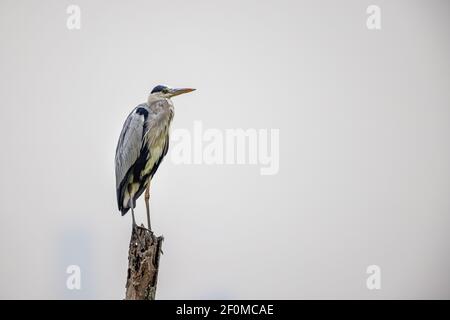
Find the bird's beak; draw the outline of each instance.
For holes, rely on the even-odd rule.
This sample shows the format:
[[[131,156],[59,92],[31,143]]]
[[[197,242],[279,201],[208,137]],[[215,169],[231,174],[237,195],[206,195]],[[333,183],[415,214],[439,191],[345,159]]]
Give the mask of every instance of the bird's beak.
[[[174,88],[176,89],[172,89],[171,96],[172,97],[183,94],[191,92],[197,89],[189,88]]]

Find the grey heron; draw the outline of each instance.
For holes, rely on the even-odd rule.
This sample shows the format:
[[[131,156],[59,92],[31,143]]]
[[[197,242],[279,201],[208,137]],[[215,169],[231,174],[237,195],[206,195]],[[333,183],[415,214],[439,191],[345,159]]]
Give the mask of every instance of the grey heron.
[[[134,213],[136,201],[145,190],[145,199],[148,227],[151,231],[149,200],[150,194],[150,183],[160,164],[167,153],[169,145],[169,128],[174,115],[174,108],[171,98],[178,95],[196,90],[189,88],[172,88],[158,84],[151,92],[146,103],[140,104],[134,108],[125,121],[119,139],[116,150],[115,163],[116,185],[118,207],[123,217],[131,208],[133,228],[137,226]]]

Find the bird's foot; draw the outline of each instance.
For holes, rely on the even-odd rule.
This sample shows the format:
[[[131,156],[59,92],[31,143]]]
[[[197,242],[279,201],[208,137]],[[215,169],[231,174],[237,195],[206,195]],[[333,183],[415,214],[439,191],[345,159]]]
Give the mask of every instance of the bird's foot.
[[[138,226],[136,223],[136,228],[143,230],[148,231],[151,233],[153,233],[153,231],[151,229],[147,228],[142,224],[140,225],[142,226]]]
[[[143,241],[140,236],[138,230],[139,229],[147,230],[146,228],[142,226],[138,226],[137,224],[133,223],[133,231],[136,235],[136,237],[138,240],[141,246],[144,247],[145,245],[145,240]]]

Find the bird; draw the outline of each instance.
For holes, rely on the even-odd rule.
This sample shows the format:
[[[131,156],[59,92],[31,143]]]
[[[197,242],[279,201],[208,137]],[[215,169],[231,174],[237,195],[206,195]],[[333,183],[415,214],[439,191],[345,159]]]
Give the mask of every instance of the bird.
[[[194,88],[173,88],[163,85],[157,85],[150,93],[146,103],[142,103],[136,106],[127,117],[123,125],[116,148],[115,161],[116,190],[118,209],[123,217],[131,208],[132,216],[132,224],[133,228],[137,227],[134,211],[137,200],[145,190],[145,198],[148,228],[151,232],[149,200],[150,196],[150,183],[159,166],[168,152],[169,144],[169,129],[174,116],[174,106],[171,98],[176,96],[194,91]]]

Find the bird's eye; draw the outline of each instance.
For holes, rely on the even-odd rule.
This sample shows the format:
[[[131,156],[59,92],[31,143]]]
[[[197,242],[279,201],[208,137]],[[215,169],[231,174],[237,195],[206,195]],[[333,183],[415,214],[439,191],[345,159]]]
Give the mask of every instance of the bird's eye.
[[[163,89],[162,92],[163,94],[167,94],[168,93],[168,89]]]

